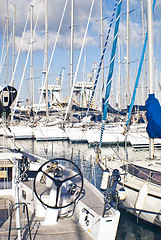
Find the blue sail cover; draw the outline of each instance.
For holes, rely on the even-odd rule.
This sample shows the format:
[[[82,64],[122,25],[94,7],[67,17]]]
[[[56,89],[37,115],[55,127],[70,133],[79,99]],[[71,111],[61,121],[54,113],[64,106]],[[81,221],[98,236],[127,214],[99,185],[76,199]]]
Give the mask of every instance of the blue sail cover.
[[[146,115],[148,123],[146,129],[150,138],[161,138],[161,107],[159,102],[158,99],[155,98],[155,94],[149,94],[149,96],[147,100],[146,101],[146,106],[147,110]]]

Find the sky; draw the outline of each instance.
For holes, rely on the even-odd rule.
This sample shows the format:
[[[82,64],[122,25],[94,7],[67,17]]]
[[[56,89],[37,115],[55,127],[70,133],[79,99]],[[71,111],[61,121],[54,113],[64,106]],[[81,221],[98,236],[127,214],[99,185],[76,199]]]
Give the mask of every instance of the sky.
[[[44,70],[45,28],[45,0],[11,0],[0,0],[0,27],[1,69],[1,87],[5,86],[5,84],[9,84],[12,78],[13,48],[12,39],[10,42],[10,46],[5,60],[2,65],[2,60],[6,51],[7,33],[5,30],[7,19],[9,19],[8,39],[9,39],[13,29],[14,6],[16,6],[15,43],[16,48],[15,59],[15,63],[17,60],[17,65],[15,73],[14,82],[17,89],[19,88],[22,78],[27,55],[31,40],[30,25],[30,6],[33,5],[33,29],[38,17],[38,21],[35,30],[33,41],[34,91],[35,102],[39,102],[39,88],[42,84],[42,73]],[[51,66],[49,72],[49,84],[56,84],[56,79],[64,67],[63,90],[63,97],[69,96],[70,88],[69,70],[70,62],[70,31],[71,21],[70,16],[71,0],[69,0],[66,9],[60,32],[52,60]],[[95,0],[83,52],[78,72],[77,81],[81,81],[87,79],[87,74],[91,72],[94,64],[99,65],[101,55],[100,24],[100,0]],[[137,72],[143,41],[143,30],[141,10],[141,4],[143,1],[144,12],[143,17],[144,21],[145,33],[147,24],[146,15],[146,0],[130,0],[130,77],[131,93],[133,88],[134,83]],[[93,0],[74,0],[74,33],[73,70],[75,74],[86,27],[91,6]],[[48,62],[50,61],[51,55],[54,45],[66,0],[48,0]],[[120,53],[122,90],[125,88],[126,70],[126,45],[127,41],[126,18],[126,0],[123,0],[119,32],[120,40]],[[160,41],[159,37],[160,33],[161,18],[161,0],[157,0],[154,17],[154,33],[157,65],[159,65],[161,59],[159,55]],[[115,0],[103,0],[103,37],[105,42],[115,2]],[[20,97],[25,103],[25,99],[29,98],[30,86],[29,87],[30,69],[30,60],[29,58],[20,93]],[[104,64],[104,79],[107,80],[113,35],[114,24],[113,24],[106,52]],[[115,67],[113,81],[113,93],[118,91],[118,50],[117,50],[115,63]],[[22,37],[27,18],[28,18],[26,30],[22,41]],[[22,42],[20,58],[17,57],[20,46],[20,42]],[[101,81],[101,77],[99,78],[98,90],[100,91]]]

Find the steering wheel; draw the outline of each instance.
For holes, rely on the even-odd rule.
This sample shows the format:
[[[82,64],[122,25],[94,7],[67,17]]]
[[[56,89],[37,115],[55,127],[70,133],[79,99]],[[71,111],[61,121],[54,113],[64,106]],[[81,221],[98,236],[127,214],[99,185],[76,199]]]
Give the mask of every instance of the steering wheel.
[[[77,165],[72,161],[64,158],[55,158],[44,163],[38,170],[34,179],[33,186],[35,194],[38,199],[41,203],[47,207],[54,209],[59,209],[67,207],[74,203],[80,196],[83,190],[83,176],[81,171]],[[70,186],[75,183],[76,188],[75,193],[71,195]]]

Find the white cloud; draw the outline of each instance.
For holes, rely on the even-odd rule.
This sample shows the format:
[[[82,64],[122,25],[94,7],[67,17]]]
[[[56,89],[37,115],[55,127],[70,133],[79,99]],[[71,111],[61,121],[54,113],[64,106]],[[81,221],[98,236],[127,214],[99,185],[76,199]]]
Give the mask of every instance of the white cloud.
[[[35,33],[34,40],[36,43],[34,49],[37,50],[42,50],[44,43],[43,37],[44,39],[45,19],[44,12],[45,6],[45,2],[46,1],[42,0],[42,5],[40,0],[27,1],[17,0],[10,0],[8,5],[9,7],[9,12],[10,28],[12,31],[13,13],[14,9],[13,5],[16,4],[16,45],[18,48],[27,17],[29,13],[30,5],[34,6],[33,10],[34,14],[34,25],[36,20],[41,4],[40,17],[39,15],[38,25]],[[74,7],[74,21],[75,43],[75,47],[79,47],[81,46],[88,17],[92,1],[92,0],[88,1],[84,0],[77,0],[77,1]],[[48,0],[48,27],[49,43],[49,47],[53,46],[54,42],[59,26],[60,21],[66,0]],[[64,18],[58,42],[58,45],[64,47],[68,46],[70,41],[70,5],[71,1],[69,0]],[[99,17],[99,13],[97,9],[98,5],[95,3],[93,10],[92,18],[91,20],[90,27],[91,31],[88,32],[86,43],[89,43],[95,45],[96,43],[94,36],[98,30],[94,27],[92,27],[92,24],[96,24],[96,21]],[[23,43],[22,51],[27,51],[29,45],[30,39],[30,16],[27,27],[27,29]],[[5,2],[3,9],[3,15],[1,9],[0,17],[2,22],[2,15],[3,17],[3,22],[5,22],[7,13],[7,2]],[[93,31],[96,31],[94,35]]]
[[[18,50],[19,42],[22,34],[25,23],[31,4],[34,6],[34,24],[41,4],[41,0],[30,0],[26,1],[18,0],[10,0],[9,3],[10,29],[12,29],[13,4],[16,4],[16,45]],[[92,0],[76,0],[74,8],[74,47],[79,48],[81,47],[89,13]],[[48,28],[49,48],[52,48],[54,44],[61,17],[66,0],[48,0]],[[99,1],[95,1],[93,12],[86,41],[86,45],[98,46],[100,42],[97,40],[100,35],[100,22],[97,20],[100,20],[100,16]],[[136,0],[132,0],[130,3],[130,10],[134,9],[137,10],[130,15],[130,37],[132,44],[140,41],[140,36],[142,33],[141,27],[141,23],[137,22],[135,12],[138,11],[138,6],[141,10],[141,1]],[[71,1],[69,0],[63,22],[58,41],[58,46],[64,48],[69,48],[70,44],[70,5]],[[44,18],[45,1],[42,0],[42,6],[40,12],[40,16],[38,21],[38,25],[35,33],[34,40],[35,44],[34,45],[34,50],[44,50],[44,31],[45,27]],[[105,10],[104,11],[104,17],[108,17],[108,19],[104,21],[104,36],[106,36],[112,14],[113,6],[112,2],[109,9],[109,0],[107,9],[107,3],[104,3]],[[120,27],[120,34],[122,39],[122,43],[126,44],[126,14],[125,16],[121,16]],[[30,17],[27,28],[27,30],[23,42],[23,46],[22,50],[27,51],[29,46],[30,38]],[[7,4],[3,0],[4,4],[3,9],[3,14],[1,9],[0,15],[1,21],[5,21],[5,17],[7,12]],[[126,13],[126,3],[122,7],[122,12]],[[161,1],[161,0],[157,0],[157,6]],[[145,0],[143,0],[144,4],[144,7],[146,7]],[[139,20],[141,21],[141,17]]]

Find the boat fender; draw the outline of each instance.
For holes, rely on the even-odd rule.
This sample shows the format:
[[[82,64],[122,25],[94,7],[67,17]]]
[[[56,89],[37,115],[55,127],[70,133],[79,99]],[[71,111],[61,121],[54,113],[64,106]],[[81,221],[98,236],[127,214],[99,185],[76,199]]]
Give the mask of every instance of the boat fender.
[[[106,190],[108,185],[108,181],[110,176],[110,172],[107,168],[105,171],[103,171],[102,179],[100,188],[102,189],[100,190]]]
[[[127,194],[124,188],[123,187],[119,189],[118,192],[119,200],[123,201],[124,200],[126,199],[127,195]]]
[[[141,209],[141,211],[144,207],[145,201],[148,194],[149,187],[148,182],[144,182],[144,183],[141,187],[138,194],[135,205],[136,210],[137,209]]]

